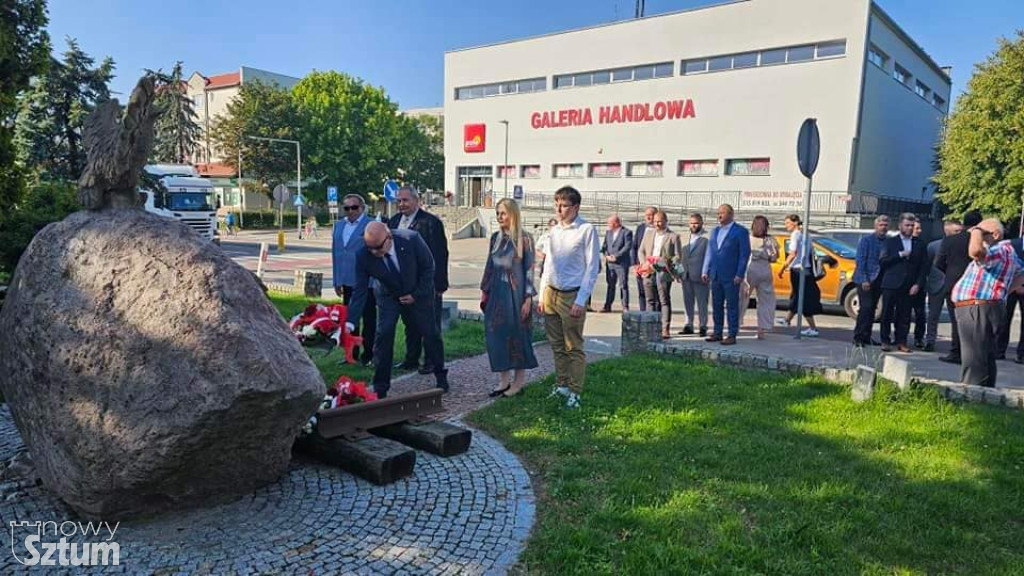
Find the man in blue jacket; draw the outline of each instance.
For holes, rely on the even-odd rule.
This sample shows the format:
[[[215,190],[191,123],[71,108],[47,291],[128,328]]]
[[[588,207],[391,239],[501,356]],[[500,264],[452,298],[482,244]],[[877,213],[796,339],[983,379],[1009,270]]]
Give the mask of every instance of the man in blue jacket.
[[[741,320],[739,316],[739,304],[740,286],[745,278],[751,250],[749,231],[734,221],[734,208],[728,204],[723,204],[718,209],[719,226],[715,228],[710,237],[704,262],[702,280],[711,284],[714,333],[705,340],[711,342],[719,342],[723,345],[735,345]],[[729,336],[723,338],[726,305],[728,309]]]
[[[342,203],[345,219],[335,223],[332,238],[332,266],[334,290],[346,306],[350,305],[356,280],[356,256],[365,246],[363,235],[370,220],[365,214],[365,202],[359,194],[349,194],[343,198]],[[370,365],[373,357],[373,341],[375,337],[376,316],[376,303],[371,291],[361,318],[349,314],[349,320],[356,327],[352,334],[360,336],[360,322],[363,339],[362,354],[355,354],[363,365]]]
[[[366,227],[364,234],[365,246],[356,254],[356,277],[350,313],[354,318],[362,313],[370,294],[374,294],[378,308],[379,318],[374,346],[374,366],[373,388],[380,398],[385,398],[390,387],[395,335],[398,320],[403,313],[422,337],[427,359],[436,379],[437,387],[445,391],[449,388],[444,361],[443,342],[434,318],[435,275],[434,262],[427,244],[416,231],[404,229],[390,230],[386,224],[372,221]]]
[[[890,219],[885,215],[879,215],[874,222],[874,233],[862,237],[858,244],[856,255],[856,266],[853,278],[858,294],[859,308],[853,338],[854,345],[858,347],[870,346],[876,343],[871,338],[877,308],[881,295],[881,253],[884,247]]]

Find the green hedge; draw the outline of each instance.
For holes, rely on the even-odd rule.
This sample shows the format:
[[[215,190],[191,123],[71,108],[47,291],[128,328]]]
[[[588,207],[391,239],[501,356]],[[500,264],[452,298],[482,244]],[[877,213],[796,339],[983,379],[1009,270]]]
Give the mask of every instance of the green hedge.
[[[18,261],[36,233],[49,224],[62,220],[71,213],[82,208],[78,202],[76,184],[68,182],[40,182],[29,185],[24,198],[10,211],[0,214],[0,277],[13,274]]]
[[[278,227],[277,216],[277,211],[271,211],[246,211],[242,213],[242,220],[244,223],[240,229],[251,230],[274,229]],[[295,212],[285,212],[284,217],[285,227],[290,229],[296,227],[296,216]],[[326,212],[318,212],[316,216],[318,224],[322,228],[330,225],[330,215]],[[304,211],[303,218],[308,218],[308,214]],[[237,214],[236,212],[236,225],[238,225]]]

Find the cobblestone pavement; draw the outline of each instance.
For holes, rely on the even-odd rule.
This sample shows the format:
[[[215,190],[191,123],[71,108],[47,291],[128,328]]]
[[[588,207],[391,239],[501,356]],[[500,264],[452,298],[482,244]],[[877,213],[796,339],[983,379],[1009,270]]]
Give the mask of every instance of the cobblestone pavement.
[[[339,470],[308,461],[294,460],[287,474],[277,482],[229,504],[164,515],[156,519],[121,522],[112,541],[120,545],[120,566],[92,569],[92,573],[227,574],[503,574],[515,562],[533,525],[534,499],[529,477],[516,458],[493,439],[475,430],[472,446],[467,454],[446,459],[419,452],[413,477],[381,488]],[[31,482],[0,482],[0,520],[6,530],[11,522],[61,522],[78,519],[57,499]],[[0,459],[7,461],[23,446],[7,406],[0,407]],[[0,569],[4,573],[29,570],[8,553],[2,553]],[[100,542],[95,536],[89,539],[76,535],[69,542]],[[34,526],[28,533],[18,533],[17,542],[38,531]],[[25,558],[24,545],[12,548]],[[60,566],[46,568],[60,573]],[[90,573],[77,567],[74,573]]]

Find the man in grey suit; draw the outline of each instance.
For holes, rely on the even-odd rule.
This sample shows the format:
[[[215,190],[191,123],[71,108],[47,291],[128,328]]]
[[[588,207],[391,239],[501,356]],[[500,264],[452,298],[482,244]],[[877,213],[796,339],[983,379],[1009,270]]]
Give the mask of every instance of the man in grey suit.
[[[944,273],[934,265],[942,242],[942,238],[931,241],[926,247],[928,260],[931,264],[926,284],[927,292],[927,324],[924,351],[931,352],[935,350],[938,325],[943,307],[946,303],[948,294],[946,289]],[[961,222],[949,220],[944,223],[944,236],[948,237],[960,233],[963,229]],[[953,314],[951,307],[948,313]]]
[[[638,225],[634,234],[631,255],[632,261],[634,265],[640,264],[638,256],[638,252],[644,237],[647,230],[653,228],[653,221],[657,208],[651,206],[647,206],[644,212],[644,222]],[[637,281],[639,311],[646,311],[647,307],[647,301],[643,283],[643,279],[638,276]],[[657,311],[660,309],[656,308],[652,311]]]
[[[700,213],[692,213],[689,218],[690,235],[682,245],[681,261],[683,265],[683,274],[681,278],[687,322],[680,334],[689,335],[694,333],[694,305],[696,305],[699,317],[699,334],[702,338],[707,335],[708,327],[708,317],[709,285],[702,280],[702,270],[708,243],[708,235],[704,228],[703,218]]]
[[[632,254],[633,235],[631,231],[623,227],[619,215],[613,215],[608,218],[606,235],[601,250],[605,257],[607,290],[605,303],[602,309],[604,313],[611,312],[611,307],[614,301],[616,287],[620,289],[623,312],[629,312],[629,269],[632,264],[631,252]]]

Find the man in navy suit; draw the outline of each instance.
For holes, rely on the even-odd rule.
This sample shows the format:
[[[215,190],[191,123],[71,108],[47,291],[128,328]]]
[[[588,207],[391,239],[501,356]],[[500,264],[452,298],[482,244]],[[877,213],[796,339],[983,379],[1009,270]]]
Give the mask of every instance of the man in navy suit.
[[[356,256],[365,246],[363,235],[370,220],[365,214],[365,203],[359,194],[349,194],[341,201],[345,218],[334,225],[332,240],[332,268],[333,284],[336,294],[343,298],[343,302],[347,307],[351,303],[356,276]],[[367,296],[368,300],[361,317],[349,316],[354,325],[362,324],[361,329],[364,340],[361,354],[356,355],[363,365],[370,365],[373,357],[373,341],[375,337],[376,315],[376,304],[373,297],[373,292],[369,292]],[[356,329],[353,334],[359,336],[361,331]]]
[[[644,222],[638,225],[635,234],[633,234],[633,241],[631,251],[631,260],[634,265],[638,265],[638,251],[647,229],[653,228],[653,223],[654,217],[658,210],[652,206],[648,206],[644,212]],[[636,281],[637,282],[639,309],[641,311],[646,311],[646,296],[643,284],[643,278],[637,276]]]
[[[632,254],[633,235],[631,231],[624,228],[618,215],[613,215],[608,218],[606,235],[601,251],[605,255],[607,291],[605,303],[602,312],[611,312],[611,306],[614,301],[616,285],[620,289],[623,312],[629,312],[629,285],[628,272],[632,263],[631,252]]]
[[[900,352],[911,353],[907,340],[909,333],[913,298],[926,289],[929,266],[926,247],[923,241],[913,235],[916,218],[915,214],[905,213],[900,216],[899,227],[899,235],[886,238],[880,254],[882,301],[882,314],[880,330],[883,351],[891,351],[890,337],[893,323],[895,323],[895,344]]]
[[[705,340],[711,342],[719,342],[723,345],[735,345],[740,325],[739,308],[740,286],[745,278],[751,250],[749,230],[734,222],[734,208],[728,204],[723,204],[718,209],[718,218],[719,226],[713,231],[709,240],[703,267],[702,281],[711,284],[714,333]],[[723,338],[725,307],[728,306],[728,336]]]
[[[422,337],[427,360],[433,368],[438,388],[448,391],[447,371],[444,367],[443,340],[434,319],[435,271],[433,258],[427,245],[417,232],[410,230],[390,230],[385,223],[371,222],[366,227],[364,235],[365,246],[356,256],[356,282],[349,314],[354,318],[358,318],[372,289],[375,295],[379,314],[374,351],[374,366],[373,388],[380,398],[385,398],[390,387],[397,321],[403,314]]]

